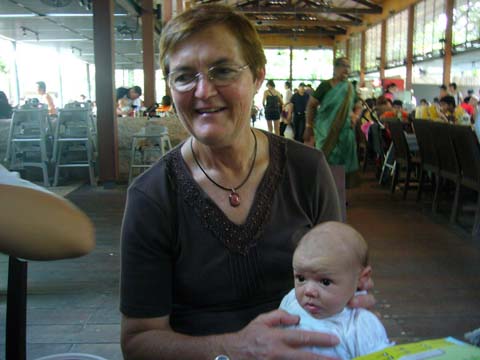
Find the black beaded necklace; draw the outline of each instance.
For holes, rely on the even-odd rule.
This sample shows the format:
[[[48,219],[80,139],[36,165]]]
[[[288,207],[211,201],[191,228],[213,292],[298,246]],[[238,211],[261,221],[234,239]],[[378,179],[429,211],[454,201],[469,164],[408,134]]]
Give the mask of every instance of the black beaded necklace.
[[[247,182],[253,170],[255,164],[257,152],[257,139],[255,134],[253,130],[251,130],[254,138],[254,142],[253,159],[248,173],[244,180],[237,186],[233,188],[228,188],[221,185],[214,181],[206,172],[201,165],[194,151],[193,146],[193,138],[191,139],[190,144],[191,151],[194,159],[197,165],[210,182],[211,181],[215,185],[220,188],[226,191],[230,191],[229,198],[229,202],[232,207],[237,207],[241,204],[240,196],[237,191],[239,189]]]

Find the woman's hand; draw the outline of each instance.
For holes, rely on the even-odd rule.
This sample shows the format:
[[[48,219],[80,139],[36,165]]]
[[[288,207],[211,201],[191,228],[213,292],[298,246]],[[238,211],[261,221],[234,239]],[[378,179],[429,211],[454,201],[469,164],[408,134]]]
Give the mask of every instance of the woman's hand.
[[[264,359],[277,360],[325,360],[330,358],[311,353],[301,348],[310,346],[331,347],[338,344],[338,339],[333,335],[323,333],[306,331],[294,329],[285,329],[284,326],[290,326],[298,324],[299,318],[282,310],[277,310],[260,315],[247,326],[239,332],[228,336],[228,340],[224,343],[226,352],[231,359],[240,360]]]
[[[357,295],[352,298],[348,304],[349,307],[370,309],[374,306],[376,302],[375,297],[366,291],[373,289],[374,283],[370,276],[369,278],[364,280],[360,279],[358,290],[366,292],[363,294]]]

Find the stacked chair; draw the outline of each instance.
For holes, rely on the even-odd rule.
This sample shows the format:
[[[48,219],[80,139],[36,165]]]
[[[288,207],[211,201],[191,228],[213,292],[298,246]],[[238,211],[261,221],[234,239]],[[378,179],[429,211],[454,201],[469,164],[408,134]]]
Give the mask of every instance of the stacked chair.
[[[46,107],[31,106],[27,104],[21,108],[14,110],[12,118],[9,132],[5,162],[10,170],[22,170],[28,167],[36,167],[42,169],[44,187],[50,185],[48,170],[49,161],[48,146],[51,141],[51,128],[48,115],[48,111]]]
[[[80,103],[67,104],[64,109],[59,110],[59,112],[54,134],[52,162],[55,168],[53,186],[57,186],[61,169],[74,168],[88,168],[90,183],[92,186],[96,185],[95,170],[95,139],[96,135],[95,126],[91,113],[91,109],[88,104]]]
[[[129,174],[128,183],[130,184],[137,171],[141,173],[152,166],[156,161],[172,148],[167,127],[150,122],[148,122],[146,126],[139,132],[133,135],[131,149]]]

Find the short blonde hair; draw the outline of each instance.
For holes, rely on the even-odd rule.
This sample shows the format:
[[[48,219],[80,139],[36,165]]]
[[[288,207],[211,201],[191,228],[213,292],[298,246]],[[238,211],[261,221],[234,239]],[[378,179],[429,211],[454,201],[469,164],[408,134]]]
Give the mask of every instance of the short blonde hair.
[[[169,58],[177,44],[204,29],[216,25],[222,25],[226,26],[237,40],[240,46],[243,57],[249,66],[255,79],[259,76],[261,70],[265,67],[266,59],[263,48],[258,34],[253,24],[243,15],[234,11],[231,6],[216,4],[206,4],[196,6],[180,14],[168,22],[162,32],[160,42],[160,65],[165,76],[169,75]]]

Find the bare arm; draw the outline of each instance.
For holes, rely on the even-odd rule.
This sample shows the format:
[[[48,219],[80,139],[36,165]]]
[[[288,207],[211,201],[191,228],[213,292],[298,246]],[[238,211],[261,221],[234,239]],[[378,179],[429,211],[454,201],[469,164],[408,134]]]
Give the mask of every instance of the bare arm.
[[[300,349],[306,346],[333,346],[338,343],[338,339],[331,335],[307,331],[283,329],[282,326],[298,324],[298,317],[289,314],[281,310],[277,310],[259,316],[246,327],[237,333],[197,337],[183,335],[175,332],[170,328],[168,316],[150,319],[138,319],[123,317],[121,339],[123,353],[125,360],[145,359],[161,359],[165,360],[176,359],[213,360],[217,355],[224,354],[235,360],[269,359],[312,360],[329,359]]]
[[[87,216],[68,201],[53,194],[19,186],[5,185],[0,185],[0,240],[0,251],[19,258],[34,260],[52,260],[76,257],[84,255],[91,251],[95,245],[94,226]]]
[[[306,111],[306,122],[304,134],[304,142],[307,144],[314,146],[314,135],[313,133],[314,119],[317,107],[319,105],[319,101],[315,98],[312,96],[310,96],[307,104]]]

